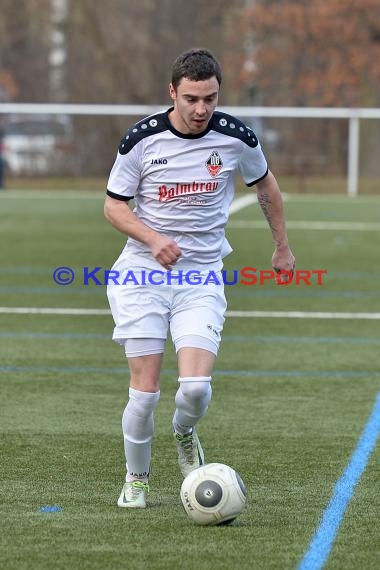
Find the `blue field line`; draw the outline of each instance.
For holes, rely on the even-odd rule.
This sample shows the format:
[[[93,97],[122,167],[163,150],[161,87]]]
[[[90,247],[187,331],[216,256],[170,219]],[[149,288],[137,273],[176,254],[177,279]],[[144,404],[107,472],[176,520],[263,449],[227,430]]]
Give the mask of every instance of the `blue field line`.
[[[223,335],[222,337],[223,341],[232,342],[254,342],[264,344],[310,344],[314,345],[321,344],[332,344],[355,345],[380,345],[380,338],[360,337],[303,337],[281,336],[260,336],[238,335]]]
[[[112,336],[111,334],[93,333],[76,333],[72,332],[62,333],[58,333],[26,332],[16,332],[0,331],[0,338],[23,338],[40,339],[44,339],[71,340],[81,340],[79,339],[87,340],[111,340]]]
[[[273,289],[266,289],[262,286],[255,285],[251,287],[247,286],[245,289],[239,288],[226,287],[225,291],[228,298],[250,298],[259,297],[263,298],[267,297],[272,298],[309,298],[338,299],[342,298],[353,299],[358,299],[371,298],[376,299],[380,298],[380,291],[344,291],[340,290],[332,291],[326,291],[319,288],[317,289],[311,286],[307,289],[302,290],[301,286],[294,289],[286,289],[273,285]]]
[[[52,295],[61,295],[67,294],[87,296],[90,294],[94,294],[105,296],[106,294],[106,285],[93,285],[72,286],[70,285],[64,286],[56,285],[43,287],[39,286],[38,287],[30,286],[0,286],[0,293],[13,294],[18,293],[32,295],[43,295],[47,294]]]
[[[19,266],[15,267],[0,267],[0,274],[21,275],[30,275],[34,274],[38,275],[43,274],[52,275],[54,268],[53,269],[46,267]]]
[[[264,377],[287,378],[369,378],[376,378],[380,377],[380,371],[374,371],[316,370],[219,370],[217,368],[214,372],[215,377],[222,376],[232,378],[259,378]],[[17,372],[34,373],[83,374],[94,373],[98,373],[110,375],[117,374],[127,374],[128,370],[127,365],[121,368],[115,367],[61,367],[55,366],[47,367],[31,366],[1,365],[0,372],[17,373]],[[177,370],[171,369],[165,369],[160,373],[164,376],[178,376]]]
[[[375,279],[380,279],[380,272],[373,271],[352,271],[346,272],[332,271],[328,271],[329,277],[336,277],[346,279],[360,279],[364,278]]]
[[[298,570],[321,570],[329,556],[336,536],[348,505],[353,495],[355,487],[368,464],[372,453],[380,436],[380,391],[377,395],[372,412],[364,428],[354,452],[345,471],[335,486],[333,495],[322,516],[320,524],[310,543],[309,547],[298,567]]]
[[[230,342],[249,342],[261,344],[309,344],[313,345],[324,344],[361,345],[380,345],[380,338],[362,337],[307,337],[285,336],[239,335],[223,335],[223,341]],[[42,339],[73,340],[111,340],[111,334],[97,333],[79,333],[72,332],[58,333],[50,332],[46,333],[33,331],[29,332],[22,332],[0,331],[0,338],[19,338]]]

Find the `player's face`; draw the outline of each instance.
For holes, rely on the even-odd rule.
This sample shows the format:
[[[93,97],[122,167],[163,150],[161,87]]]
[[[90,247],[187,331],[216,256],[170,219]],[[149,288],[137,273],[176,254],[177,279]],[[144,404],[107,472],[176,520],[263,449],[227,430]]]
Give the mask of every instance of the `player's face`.
[[[174,104],[174,109],[170,115],[170,120],[175,129],[184,134],[198,134],[205,130],[217,104],[219,91],[219,84],[215,76],[203,81],[192,81],[184,77],[175,90],[171,83],[169,87],[169,92]]]

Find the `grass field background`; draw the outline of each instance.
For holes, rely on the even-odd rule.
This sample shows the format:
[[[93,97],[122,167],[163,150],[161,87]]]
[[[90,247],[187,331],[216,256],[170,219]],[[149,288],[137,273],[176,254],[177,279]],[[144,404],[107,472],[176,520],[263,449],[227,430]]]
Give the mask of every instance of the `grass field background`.
[[[1,566],[4,570],[87,569],[95,570],[144,569],[242,569],[285,570],[298,568],[338,481],[347,466],[380,391],[379,320],[361,319],[228,318],[214,376],[214,395],[208,413],[198,428],[208,461],[226,462],[239,471],[248,489],[248,506],[232,527],[196,527],[187,519],[179,499],[180,480],[170,427],[176,383],[175,355],[169,342],[163,368],[161,398],[157,411],[153,469],[148,509],[134,513],[115,507],[124,476],[120,420],[127,397],[128,373],[121,349],[111,341],[113,323],[110,315],[83,315],[20,314],[0,312],[1,546]],[[0,191],[0,307],[108,309],[104,285],[83,285],[83,266],[110,269],[125,240],[102,217],[103,192]],[[269,282],[264,285],[226,287],[230,310],[380,313],[379,196],[366,196],[351,200],[342,195],[289,195],[286,205],[290,241],[297,257],[297,268],[328,270],[321,284],[280,287]],[[325,568],[331,570],[380,568],[380,450],[376,447],[348,504]],[[235,252],[225,260],[227,271],[248,266],[269,270],[273,248],[269,230],[258,227],[240,229],[235,222],[254,221],[259,226],[264,217],[256,204],[232,214],[228,235]],[[77,276],[70,286],[57,286],[52,279],[53,270],[60,266],[70,266]],[[292,222],[324,222],[324,229],[292,229]],[[39,511],[44,505],[59,505],[63,510],[52,514]],[[339,229],[342,222],[352,222],[352,229]]]

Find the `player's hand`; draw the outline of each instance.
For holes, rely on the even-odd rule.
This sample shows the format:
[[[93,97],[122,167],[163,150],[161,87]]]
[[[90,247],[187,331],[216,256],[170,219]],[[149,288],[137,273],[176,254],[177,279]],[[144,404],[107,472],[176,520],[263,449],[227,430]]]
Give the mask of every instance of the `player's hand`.
[[[281,274],[278,278],[282,283],[286,283],[287,281],[292,280],[294,274],[295,268],[295,258],[289,246],[280,246],[276,248],[272,257],[272,266],[276,273],[283,271],[289,272],[287,273]]]
[[[155,241],[151,248],[154,258],[167,270],[171,270],[180,257],[181,255],[181,251],[176,242],[173,240],[164,236],[159,235],[155,240]]]

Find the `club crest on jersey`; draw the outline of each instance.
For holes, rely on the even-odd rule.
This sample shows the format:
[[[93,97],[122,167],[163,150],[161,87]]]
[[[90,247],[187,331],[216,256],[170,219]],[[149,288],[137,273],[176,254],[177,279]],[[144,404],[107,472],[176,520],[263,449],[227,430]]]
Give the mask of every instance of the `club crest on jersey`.
[[[223,166],[223,163],[219,154],[217,151],[212,151],[212,152],[205,164],[209,173],[212,177],[214,177],[218,175]]]

